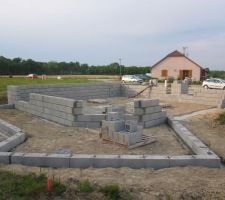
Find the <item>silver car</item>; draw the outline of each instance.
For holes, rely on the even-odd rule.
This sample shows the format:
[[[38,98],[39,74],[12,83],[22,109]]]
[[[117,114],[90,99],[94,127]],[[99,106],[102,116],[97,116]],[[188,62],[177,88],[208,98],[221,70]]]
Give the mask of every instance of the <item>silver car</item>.
[[[207,89],[210,88],[217,89],[221,89],[225,90],[225,80],[221,79],[213,78],[209,79],[208,79],[204,81],[203,82],[202,86]]]
[[[133,75],[124,75],[122,78],[122,82],[124,83],[128,83],[139,84],[137,83],[141,84],[143,81],[144,80]]]

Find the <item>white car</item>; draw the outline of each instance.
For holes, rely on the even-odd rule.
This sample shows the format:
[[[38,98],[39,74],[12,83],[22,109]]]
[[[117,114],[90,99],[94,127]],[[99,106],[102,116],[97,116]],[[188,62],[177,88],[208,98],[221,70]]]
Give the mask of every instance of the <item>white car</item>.
[[[141,84],[143,81],[144,80],[133,75],[125,75],[123,76],[122,77],[122,82],[125,83],[130,83],[137,84],[137,83]]]
[[[210,88],[217,89],[221,89],[225,90],[225,80],[221,79],[211,78],[212,79],[208,79],[204,81],[203,82],[202,86],[207,89]]]

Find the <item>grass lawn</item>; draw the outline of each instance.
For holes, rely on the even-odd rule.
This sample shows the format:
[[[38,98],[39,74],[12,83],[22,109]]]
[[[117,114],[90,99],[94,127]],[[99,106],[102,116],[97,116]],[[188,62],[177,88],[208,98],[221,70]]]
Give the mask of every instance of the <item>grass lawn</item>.
[[[7,103],[7,86],[10,85],[22,85],[41,84],[55,84],[74,83],[83,83],[96,82],[96,80],[90,80],[87,78],[80,78],[76,77],[76,78],[67,77],[60,80],[59,80],[56,78],[50,78],[43,80],[41,78],[35,79],[29,79],[22,77],[15,77],[11,78],[7,77],[0,77],[0,104],[3,103]]]

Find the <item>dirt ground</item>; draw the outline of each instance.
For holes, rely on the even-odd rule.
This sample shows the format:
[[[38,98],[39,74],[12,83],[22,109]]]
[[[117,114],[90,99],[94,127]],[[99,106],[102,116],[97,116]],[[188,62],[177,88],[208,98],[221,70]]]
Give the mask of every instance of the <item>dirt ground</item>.
[[[206,200],[212,200],[214,199],[221,200],[225,199],[225,169],[212,169],[196,167],[172,168],[158,170],[148,169],[140,169],[136,170],[127,168],[114,169],[110,168],[100,169],[95,169],[91,168],[82,170],[78,169],[53,169],[47,168],[29,167],[17,165],[11,165],[9,166],[4,166],[0,167],[2,169],[8,170],[23,174],[32,173],[40,174],[41,173],[45,173],[56,178],[58,178],[69,186],[73,187],[74,182],[78,180],[88,180],[95,184],[103,185],[112,184],[119,184],[122,189],[129,191],[132,195],[134,200]],[[103,199],[101,198],[88,198],[87,196],[82,199]],[[64,199],[77,199],[75,198],[69,197]]]
[[[225,160],[225,125],[221,125],[216,121],[215,120],[220,112],[224,112],[225,110],[225,109],[221,110],[218,110],[218,111],[214,113],[210,113],[202,115],[198,115],[183,121],[183,124],[189,129],[206,144],[218,155],[223,158],[224,162]]]
[[[54,176],[73,188],[74,181],[87,179],[96,184],[102,185],[115,183],[120,185],[123,189],[129,191],[135,200],[172,200],[170,199],[179,200],[210,200],[214,199],[221,200],[225,199],[225,169],[212,169],[200,167],[179,167],[156,170],[150,169],[140,169],[136,170],[127,168],[114,169],[110,168],[98,169],[88,168],[90,169],[58,169],[31,167],[16,165],[2,165],[0,169],[8,170],[23,174],[32,173],[46,173]],[[65,127],[44,121],[25,113],[14,110],[0,110],[0,117],[23,129],[27,132],[29,137],[26,143],[36,138],[36,145],[31,148],[40,148],[37,152],[55,151],[57,148],[52,148],[51,143],[58,148],[69,148],[74,145],[74,153],[79,153],[82,149],[82,144],[78,142],[86,138],[88,147],[97,141],[89,136],[94,135],[93,132],[86,130],[84,135],[79,135],[79,140],[77,142],[75,135],[80,130],[77,128]],[[204,142],[216,153],[225,160],[225,125],[220,125],[214,120],[222,110],[215,113],[195,116],[182,122],[186,126]],[[174,151],[175,149],[180,152],[187,153],[187,150],[181,147],[169,146],[167,150],[163,150],[161,145],[157,147],[157,145],[162,144],[167,141],[172,141],[171,139],[167,140],[165,136],[172,130],[165,125],[148,130],[155,130],[148,133],[151,134],[155,131],[162,136],[160,142],[154,144],[154,148],[148,148],[143,151],[153,153],[157,151]],[[209,106],[204,106],[193,104],[162,102],[171,105],[166,107],[167,111],[170,115],[178,115],[185,114],[200,110],[209,108]],[[105,152],[112,151],[112,148],[106,148],[99,144],[91,149],[97,152],[104,149]],[[68,146],[60,146],[65,138],[70,138],[71,142]],[[25,151],[30,147],[21,145],[15,151]],[[113,149],[113,151],[126,153],[125,149],[118,147],[118,149]],[[42,142],[41,138],[45,138],[47,141],[45,145],[41,145]],[[87,196],[82,199],[103,199],[101,198],[88,198]],[[176,137],[173,136],[173,141],[176,145]],[[69,197],[63,199],[77,199]],[[137,150],[138,154],[143,150]]]
[[[110,143],[106,142],[103,143],[99,138],[99,129],[93,130],[81,128],[67,127],[61,126],[57,124],[53,123],[34,117],[29,114],[15,110],[6,109],[0,111],[0,118],[6,120],[22,129],[26,133],[28,138],[26,142],[16,147],[15,151],[20,152],[40,152],[53,153],[60,149],[66,149],[73,153],[88,154],[160,154],[175,155],[190,154],[189,150],[181,144],[173,131],[169,126],[165,124],[154,128],[144,129],[144,134],[147,135],[156,137],[157,141],[152,144],[130,150],[125,147]]]

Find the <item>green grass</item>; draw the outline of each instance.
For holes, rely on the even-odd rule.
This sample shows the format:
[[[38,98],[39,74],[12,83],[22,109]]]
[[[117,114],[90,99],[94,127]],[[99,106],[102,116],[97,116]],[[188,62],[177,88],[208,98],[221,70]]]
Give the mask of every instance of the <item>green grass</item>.
[[[21,175],[17,175],[11,172],[1,171],[0,172],[0,200],[13,199],[27,200],[34,199],[40,199],[41,196],[45,197],[45,199],[47,198],[59,196],[66,190],[66,187],[62,184],[53,180],[52,181],[52,188],[51,193],[48,193],[46,189],[47,178],[46,176],[42,174],[38,176],[34,175],[35,174]]]
[[[216,120],[222,125],[225,124],[225,112],[222,113],[221,112]]]
[[[77,186],[78,191],[81,192],[86,193],[90,193],[94,191],[94,188],[88,180],[84,180],[84,181],[79,182]]]
[[[33,200],[56,199],[63,199],[68,200],[75,196],[79,198],[83,199],[84,193],[87,198],[92,196],[92,192],[104,194],[106,200],[133,200],[132,196],[130,192],[121,190],[118,185],[113,184],[113,185],[100,186],[92,183],[87,180],[81,181],[72,185],[66,186],[59,181],[55,181],[52,177],[52,183],[51,192],[47,192],[47,178],[45,174],[37,175],[33,174],[21,175],[16,174],[12,172],[3,170],[1,168],[0,173],[0,200]]]
[[[0,77],[0,102],[6,103],[5,101],[7,100],[6,95],[7,97],[7,86],[10,85],[23,85],[42,84],[56,84],[75,83],[82,83],[97,82],[94,80],[90,80],[86,78],[64,78],[61,80],[56,79],[58,78],[50,78],[43,80],[41,78],[35,79],[29,79],[22,77],[15,77],[11,78],[7,77]]]
[[[99,191],[103,193],[104,193],[107,198],[107,199],[112,200],[116,199],[115,200],[119,198],[119,194],[120,190],[118,185],[107,185],[103,187],[99,190]]]

